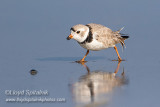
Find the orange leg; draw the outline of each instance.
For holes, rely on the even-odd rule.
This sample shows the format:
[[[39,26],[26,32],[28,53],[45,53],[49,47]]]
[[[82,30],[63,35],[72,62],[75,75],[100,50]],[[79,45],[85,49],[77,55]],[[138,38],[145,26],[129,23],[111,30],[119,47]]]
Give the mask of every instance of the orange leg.
[[[88,72],[89,75],[90,71],[90,70],[88,66],[84,64],[86,63],[84,62],[85,63],[81,63],[86,69]]]
[[[80,61],[80,62],[84,62],[86,60],[84,60],[87,55],[89,54],[89,50],[88,49],[85,55]]]
[[[122,61],[122,60],[119,54],[116,46],[114,48],[116,52],[118,57],[118,61]]]
[[[117,74],[118,73],[121,61],[119,61],[116,69],[114,73]]]

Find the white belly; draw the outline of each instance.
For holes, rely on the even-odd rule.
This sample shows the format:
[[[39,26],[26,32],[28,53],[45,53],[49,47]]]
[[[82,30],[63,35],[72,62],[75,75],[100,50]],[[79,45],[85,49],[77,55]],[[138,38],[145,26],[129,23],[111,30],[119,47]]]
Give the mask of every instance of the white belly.
[[[104,44],[100,42],[96,41],[98,40],[94,40],[90,43],[81,44],[79,45],[86,49],[90,50],[97,51],[108,48],[108,46],[104,46]]]

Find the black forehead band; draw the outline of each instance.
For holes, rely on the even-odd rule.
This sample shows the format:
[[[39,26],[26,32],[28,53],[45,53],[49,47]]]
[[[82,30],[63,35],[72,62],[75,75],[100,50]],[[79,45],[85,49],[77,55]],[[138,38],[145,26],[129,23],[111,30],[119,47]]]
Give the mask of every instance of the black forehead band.
[[[75,32],[75,29],[73,28],[69,29]]]

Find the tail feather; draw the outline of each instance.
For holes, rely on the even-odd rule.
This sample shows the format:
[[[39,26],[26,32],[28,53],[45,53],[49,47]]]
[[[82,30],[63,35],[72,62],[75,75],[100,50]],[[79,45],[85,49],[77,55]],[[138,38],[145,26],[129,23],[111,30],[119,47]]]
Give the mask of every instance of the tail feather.
[[[124,41],[125,40],[129,38],[129,36],[121,36],[119,39],[121,44],[124,50],[124,46],[126,48]]]
[[[126,35],[126,36],[121,36],[125,40],[125,39],[128,39],[130,37]],[[125,34],[124,34],[125,35]]]
[[[123,49],[126,48],[124,41],[125,40],[121,40],[120,38],[120,42]]]
[[[121,28],[117,31],[115,32],[118,33],[125,28],[123,27]]]
[[[124,41],[129,38],[128,34],[124,34],[119,32],[125,28],[123,27],[114,33],[116,34],[116,35],[118,39],[121,44],[123,49],[124,49],[124,46],[126,48]]]
[[[124,49],[124,46],[126,48],[124,41],[125,40],[129,38],[128,34],[123,34],[119,32],[125,28],[123,27],[117,31],[115,32],[118,33],[120,35],[119,39],[123,49]]]

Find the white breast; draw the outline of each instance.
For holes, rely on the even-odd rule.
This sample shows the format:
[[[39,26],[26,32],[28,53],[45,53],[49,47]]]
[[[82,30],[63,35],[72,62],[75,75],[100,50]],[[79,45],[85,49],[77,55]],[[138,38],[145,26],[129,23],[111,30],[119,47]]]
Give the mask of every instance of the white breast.
[[[109,47],[104,46],[104,44],[103,43],[96,41],[98,40],[92,39],[94,40],[90,43],[81,44],[79,45],[86,49],[90,50],[97,51],[108,48]]]

